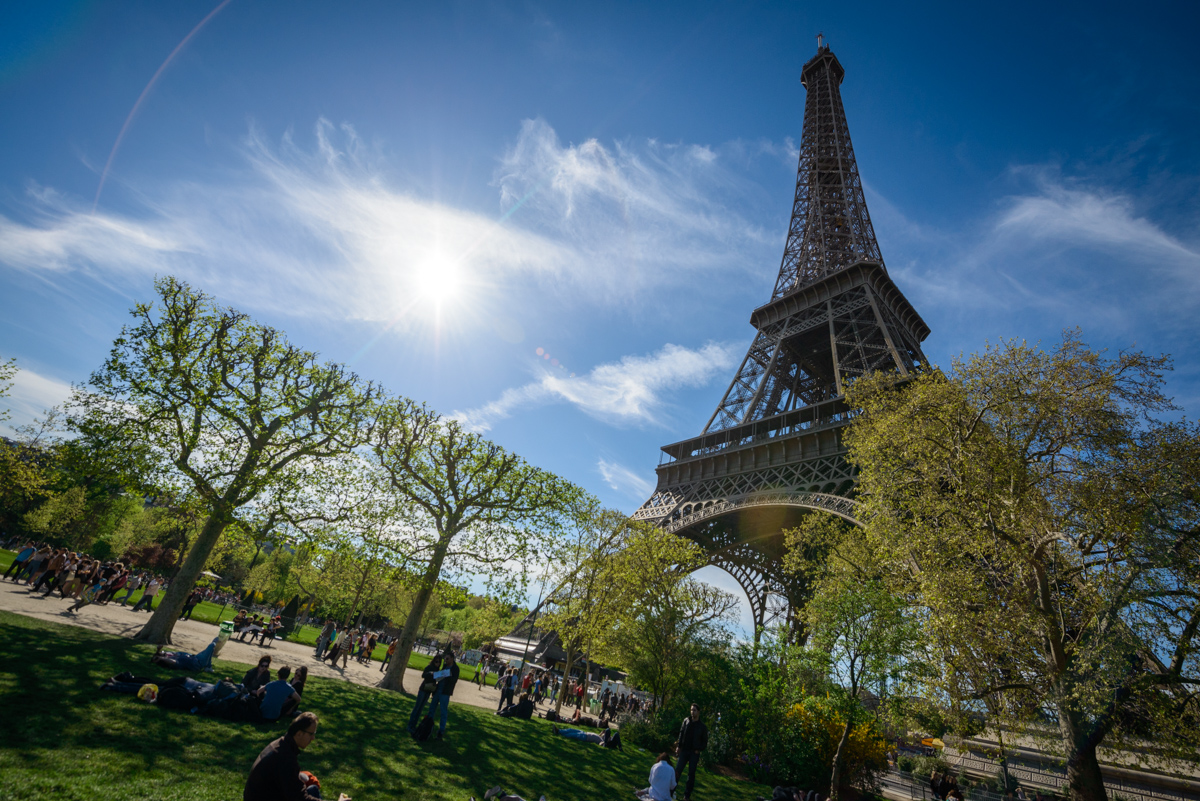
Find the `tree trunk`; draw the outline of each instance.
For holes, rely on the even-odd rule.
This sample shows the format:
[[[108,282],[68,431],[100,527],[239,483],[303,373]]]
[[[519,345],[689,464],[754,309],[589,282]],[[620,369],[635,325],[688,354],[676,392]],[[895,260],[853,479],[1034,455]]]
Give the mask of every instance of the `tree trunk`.
[[[566,653],[566,659],[564,665],[564,675],[557,696],[555,709],[556,715],[560,712],[565,696],[568,691],[570,674],[575,658],[575,650],[572,646],[568,646]]]
[[[840,790],[842,779],[842,768],[844,760],[844,755],[852,727],[852,716],[848,713],[845,725],[834,756],[829,797],[830,801],[837,801],[840,797]]]
[[[173,627],[181,614],[187,598],[204,568],[208,558],[228,524],[228,515],[224,508],[214,508],[175,578],[165,592],[159,605],[143,628],[135,635],[134,639],[163,645],[170,644]]]
[[[408,615],[401,633],[394,657],[378,686],[385,689],[404,691],[403,680],[421,621],[434,590],[450,543],[454,535],[452,532],[441,537],[422,578],[422,583],[415,596],[413,606]]]
[[[1101,737],[1072,712],[1063,710],[1063,705],[1059,705],[1059,722],[1067,752],[1066,768],[1068,793],[1071,801],[1108,801],[1096,750]]]

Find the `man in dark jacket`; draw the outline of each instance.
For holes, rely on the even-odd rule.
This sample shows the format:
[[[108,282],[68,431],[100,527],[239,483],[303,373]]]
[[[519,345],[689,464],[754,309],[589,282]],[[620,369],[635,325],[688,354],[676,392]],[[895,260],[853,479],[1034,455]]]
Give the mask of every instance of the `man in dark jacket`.
[[[298,757],[300,751],[308,747],[316,737],[318,718],[314,713],[305,712],[295,718],[284,736],[271,742],[260,754],[252,766],[243,794],[243,801],[316,801],[320,799],[319,790],[309,788],[301,778]],[[348,795],[340,793],[338,801],[351,801]]]
[[[448,649],[443,656],[442,669],[435,676],[438,686],[430,711],[430,715],[436,717],[436,713],[440,704],[440,721],[437,739],[442,739],[447,725],[449,700],[452,695],[459,676],[459,669],[452,651]]]
[[[688,778],[682,801],[691,801],[691,795],[694,788],[694,777],[700,754],[707,746],[708,735],[706,726],[700,719],[700,710],[697,704],[693,703],[690,708],[690,716],[683,721],[676,747],[678,759],[676,767],[676,782],[681,785],[685,764],[688,770]]]

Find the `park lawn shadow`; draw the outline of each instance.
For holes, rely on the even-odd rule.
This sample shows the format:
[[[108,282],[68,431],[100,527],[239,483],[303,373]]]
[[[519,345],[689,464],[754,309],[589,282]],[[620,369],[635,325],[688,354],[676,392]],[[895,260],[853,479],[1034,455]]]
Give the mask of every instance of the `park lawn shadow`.
[[[91,801],[108,795],[126,801],[198,801],[239,799],[251,763],[264,746],[286,730],[286,721],[264,724],[223,721],[145,704],[133,697],[98,690],[105,679],[122,671],[164,680],[176,674],[148,663],[153,647],[83,629],[0,611],[0,797],[42,801]],[[548,722],[504,719],[472,706],[451,706],[446,740],[415,743],[406,731],[414,699],[407,695],[314,676],[307,683],[302,709],[316,711],[321,721],[316,742],[301,755],[301,766],[320,776],[326,798],[345,791],[357,801],[396,799],[463,801],[497,784],[531,799],[544,792],[550,801],[630,798],[634,787],[644,786],[654,756],[627,745],[624,754],[552,735]],[[697,777],[696,800],[735,801],[771,793],[763,786],[707,774]],[[229,676],[236,682],[250,665],[216,660],[214,673],[198,676],[204,681]],[[472,689],[460,680],[460,691]]]

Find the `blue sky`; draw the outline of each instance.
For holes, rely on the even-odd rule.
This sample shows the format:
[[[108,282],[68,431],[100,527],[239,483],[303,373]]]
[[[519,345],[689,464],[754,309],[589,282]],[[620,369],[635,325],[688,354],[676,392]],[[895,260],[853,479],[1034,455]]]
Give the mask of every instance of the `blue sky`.
[[[889,272],[933,329],[925,351],[938,364],[1004,336],[1051,342],[1075,325],[1094,346],[1174,353],[1170,390],[1192,413],[1200,404],[1200,361],[1194,353],[1200,304],[1200,50],[1194,43],[1200,9],[1195,3],[1088,4],[700,3],[279,3],[232,0],[178,48],[218,3],[56,3],[47,1],[0,8],[0,357],[16,356],[23,369],[13,400],[18,425],[98,367],[134,300],[149,299],[154,274],[172,273],[288,332],[292,340],[472,425],[532,461],[583,485],[613,506],[632,512],[652,487],[659,446],[700,433],[751,338],[749,311],[769,298],[787,231],[804,99],[798,76],[822,30],[847,70],[843,97],[877,235]]]

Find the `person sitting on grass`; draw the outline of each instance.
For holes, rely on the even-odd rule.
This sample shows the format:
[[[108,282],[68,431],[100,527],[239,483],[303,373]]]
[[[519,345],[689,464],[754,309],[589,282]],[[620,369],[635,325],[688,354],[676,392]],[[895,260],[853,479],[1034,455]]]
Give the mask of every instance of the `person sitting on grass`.
[[[309,783],[302,779],[298,761],[299,752],[307,748],[315,739],[319,721],[314,713],[306,712],[296,717],[289,727],[285,735],[269,743],[259,755],[252,766],[243,793],[243,801],[313,801],[320,798],[319,785],[314,776]],[[339,795],[338,801],[352,801],[345,793]]]
[[[571,739],[623,751],[620,735],[608,729],[599,734],[572,728],[559,728],[555,724],[551,724],[552,733]]]
[[[213,640],[206,648],[197,654],[176,651],[172,652],[164,651],[161,645],[151,658],[151,662],[167,668],[195,671],[212,671],[212,659],[219,641],[219,637]]]
[[[301,697],[295,690],[288,680],[291,674],[290,667],[285,665],[279,668],[276,681],[269,682],[258,689],[254,694],[260,699],[259,712],[266,721],[275,721],[281,717],[285,704],[290,704],[294,709],[300,703]]]
[[[294,694],[295,701],[291,698],[285,701],[280,716],[281,718],[294,716],[299,705],[299,699],[302,697],[308,673],[307,666],[299,666],[290,681]]]
[[[271,657],[269,655],[261,657],[256,667],[252,667],[244,676],[241,683],[245,690],[252,693],[256,691],[263,686],[270,682],[270,671]]]
[[[670,755],[666,752],[661,752],[649,773],[649,787],[636,791],[635,796],[646,801],[671,801],[673,793],[677,785],[675,770],[671,762]]]
[[[495,714],[502,717],[509,717],[527,720],[531,720],[534,710],[534,704],[530,697],[529,693],[523,693],[518,703],[509,705]]]

